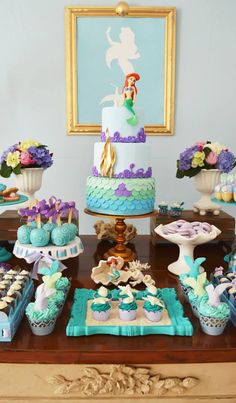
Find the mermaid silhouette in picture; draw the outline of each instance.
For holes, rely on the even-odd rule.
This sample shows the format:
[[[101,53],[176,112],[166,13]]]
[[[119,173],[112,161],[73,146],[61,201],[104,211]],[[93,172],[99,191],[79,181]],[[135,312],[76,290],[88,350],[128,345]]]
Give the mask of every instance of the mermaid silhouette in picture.
[[[107,40],[110,46],[106,52],[105,58],[107,66],[111,69],[111,64],[113,60],[116,60],[124,75],[126,75],[135,70],[131,61],[140,58],[140,54],[137,46],[135,42],[135,35],[130,27],[122,27],[120,31],[119,38],[120,41],[116,41],[111,38],[111,27],[108,27],[106,33]]]
[[[140,76],[136,73],[131,73],[126,76],[126,78],[122,93],[123,99],[123,106],[128,109],[129,113],[130,111],[132,115],[131,117],[127,119],[128,124],[132,125],[133,126],[137,124],[138,120],[135,112],[133,108],[133,106],[135,102],[137,93],[137,89],[135,84],[140,78]]]

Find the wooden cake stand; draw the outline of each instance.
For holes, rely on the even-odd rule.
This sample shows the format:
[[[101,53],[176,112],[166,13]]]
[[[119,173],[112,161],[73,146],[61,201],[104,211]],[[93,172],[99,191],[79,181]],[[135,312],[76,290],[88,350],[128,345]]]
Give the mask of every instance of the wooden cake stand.
[[[89,215],[105,218],[115,219],[116,223],[115,226],[115,230],[117,235],[116,240],[116,245],[108,250],[104,255],[106,259],[111,256],[119,256],[123,258],[125,262],[133,261],[136,257],[136,254],[129,248],[125,244],[126,240],[124,234],[126,227],[125,219],[136,219],[147,218],[155,216],[158,214],[157,210],[147,214],[139,215],[129,215],[125,216],[119,215],[109,215],[93,212],[86,208],[84,212]]]

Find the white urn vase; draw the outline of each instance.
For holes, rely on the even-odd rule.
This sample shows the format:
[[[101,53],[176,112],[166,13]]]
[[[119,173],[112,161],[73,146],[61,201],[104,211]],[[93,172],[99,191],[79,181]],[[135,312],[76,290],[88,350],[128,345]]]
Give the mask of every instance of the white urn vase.
[[[35,193],[37,191],[41,188],[42,182],[42,177],[44,170],[43,168],[25,168],[21,170],[21,174],[19,174],[15,176],[16,180],[16,185],[20,192],[24,194],[28,197],[28,201],[24,204],[24,207],[34,204],[36,202]]]
[[[202,195],[198,202],[193,204],[193,212],[199,212],[200,215],[205,215],[207,211],[211,211],[214,215],[218,215],[220,211],[221,206],[211,201],[212,194],[214,191],[215,186],[219,183],[220,179],[221,172],[216,169],[211,169],[209,170],[203,169],[194,177],[196,190],[202,194]]]

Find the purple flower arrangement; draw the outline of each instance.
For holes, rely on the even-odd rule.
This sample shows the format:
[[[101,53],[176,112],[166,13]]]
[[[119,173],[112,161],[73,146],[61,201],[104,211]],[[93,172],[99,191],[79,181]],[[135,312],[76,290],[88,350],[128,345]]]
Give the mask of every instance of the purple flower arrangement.
[[[236,165],[236,158],[234,154],[224,146],[218,143],[214,143],[210,141],[205,142],[199,142],[195,144],[181,152],[178,160],[177,161],[177,169],[176,178],[182,178],[185,176],[192,177],[196,175],[203,169],[217,169],[222,172],[227,173],[231,171]]]
[[[26,140],[11,146],[6,150],[2,153],[0,160],[0,175],[7,178],[13,173],[17,175],[20,174],[22,169],[27,168],[41,168],[46,169],[50,167],[53,163],[53,154],[49,151],[47,146],[42,144],[37,141],[33,140]]]

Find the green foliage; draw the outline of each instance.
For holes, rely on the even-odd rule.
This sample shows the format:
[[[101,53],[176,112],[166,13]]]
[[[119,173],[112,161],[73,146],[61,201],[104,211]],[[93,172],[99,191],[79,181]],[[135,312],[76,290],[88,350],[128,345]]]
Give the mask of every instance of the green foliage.
[[[8,166],[7,165],[5,161],[3,161],[1,165],[0,174],[1,176],[5,178],[9,178],[12,172],[12,168]]]
[[[192,168],[188,170],[184,171],[182,171],[178,169],[177,168],[176,177],[180,179],[184,177],[185,176],[189,177],[190,178],[195,176],[201,171],[201,167],[195,167],[197,168]]]
[[[14,174],[16,174],[17,175],[21,173],[21,166],[19,163],[13,170]]]

